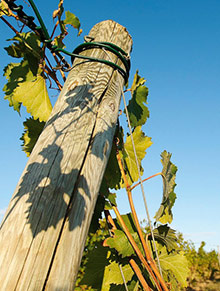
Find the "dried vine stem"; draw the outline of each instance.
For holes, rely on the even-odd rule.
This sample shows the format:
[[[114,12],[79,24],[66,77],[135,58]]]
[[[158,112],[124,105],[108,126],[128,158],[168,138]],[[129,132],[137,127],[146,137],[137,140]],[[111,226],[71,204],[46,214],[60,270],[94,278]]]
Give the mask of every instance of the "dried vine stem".
[[[130,258],[129,263],[133,269],[139,280],[145,291],[149,291],[151,290],[148,285],[145,279],[142,274],[140,269],[134,260],[135,259],[131,259]],[[114,221],[111,216],[110,212],[107,210],[104,211],[106,219],[110,224],[112,226],[112,230],[118,229],[117,228],[115,224]],[[121,218],[122,220],[122,217]]]
[[[168,289],[165,282],[162,277],[157,267],[155,262],[151,256],[150,250],[149,249],[147,245],[140,226],[136,211],[134,205],[132,197],[131,188],[127,180],[126,176],[121,159],[121,158],[118,151],[117,150],[116,155],[117,159],[120,170],[125,184],[129,202],[134,219],[137,229],[139,235],[147,260],[153,271],[156,276],[155,280],[154,281],[158,283],[157,278],[164,289],[166,291],[168,291]],[[117,148],[117,143],[116,146]],[[160,290],[162,289],[157,289]]]
[[[150,179],[160,175],[162,176],[162,178],[166,180],[166,179],[163,173],[161,172],[158,173],[153,175],[147,178],[142,180],[142,182],[144,182]],[[131,191],[135,188],[141,184],[141,182],[136,183],[134,186],[133,185],[130,189]]]
[[[161,277],[160,274],[156,268],[152,265],[150,261],[146,261],[140,250],[129,231],[120,214],[117,208],[118,207],[112,206],[113,210],[122,226],[123,230],[128,238],[132,246],[140,260],[143,264],[145,268],[146,268],[148,272],[152,277],[159,291],[169,291],[165,283]],[[159,280],[160,282],[157,281]]]

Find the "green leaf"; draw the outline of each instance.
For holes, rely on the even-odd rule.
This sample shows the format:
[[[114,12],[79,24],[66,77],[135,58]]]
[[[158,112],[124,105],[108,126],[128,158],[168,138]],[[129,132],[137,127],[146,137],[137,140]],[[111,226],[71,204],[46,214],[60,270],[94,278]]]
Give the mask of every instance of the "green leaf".
[[[134,78],[131,88],[132,95],[136,89],[140,86],[144,85],[146,81],[143,77],[142,79],[138,73],[138,69],[135,74]]]
[[[27,76],[29,70],[27,61],[23,61],[20,63],[11,63],[7,66],[4,69],[4,75],[8,81],[3,88],[4,93],[5,91],[5,97],[3,97],[9,101],[9,106],[13,107],[15,111],[20,112],[20,109],[21,103],[17,101],[14,97],[14,90],[17,88],[18,84],[26,80],[26,76]]]
[[[167,225],[161,225],[159,226],[153,230],[154,236],[156,241],[161,244],[166,246],[166,247],[169,252],[178,248],[177,244],[177,240],[176,231],[172,229],[166,224]],[[151,239],[151,234],[149,234],[149,239]]]
[[[46,86],[45,78],[40,74],[40,70],[37,75],[38,76],[34,76],[31,71],[29,71],[26,77],[26,78],[25,82],[19,83],[19,85],[13,92],[13,97],[17,102],[21,102],[26,108],[28,113],[32,115],[34,119],[38,119],[41,121],[46,121],[49,117],[52,110],[52,106],[49,98]]]
[[[121,157],[124,162],[124,167],[129,185],[133,184],[133,183],[139,179],[138,171],[136,163],[136,161],[132,144],[131,136],[129,134],[126,139],[126,141],[124,145],[124,150],[120,151],[120,155]],[[132,134],[136,151],[137,155],[138,162],[140,169],[141,174],[143,174],[143,169],[141,166],[141,162],[145,156],[146,154],[146,149],[150,147],[152,144],[151,138],[146,136],[145,135],[141,129],[141,126],[137,126],[139,127],[136,127]],[[121,182],[121,187],[125,187],[124,181],[122,179]]]
[[[80,26],[80,22],[78,18],[79,17],[77,17],[72,13],[70,11],[66,11],[65,14],[66,17],[64,21],[64,24],[69,24],[75,28],[78,29],[79,32]]]
[[[133,255],[135,253],[133,248],[124,232],[120,230],[116,229],[114,231],[114,237],[107,238],[104,245],[117,250],[118,254],[121,255],[122,258]],[[137,240],[137,235],[136,238]],[[133,235],[134,237],[134,234]]]
[[[159,254],[159,258],[160,264],[163,270],[170,270],[174,275],[177,281],[182,287],[186,287],[187,285],[187,278],[189,270],[188,269],[188,263],[186,257],[184,256],[184,252],[174,253],[170,253],[168,254],[166,250],[166,248],[165,246],[160,250]]]
[[[135,254],[135,252],[127,237],[122,229],[121,225],[117,219],[114,219],[115,224],[118,229],[113,230],[114,234],[114,236],[106,239],[104,243],[104,245],[109,247],[115,249],[122,258],[128,257],[134,254]],[[125,224],[133,238],[142,253],[143,255],[144,253],[143,248],[137,232],[136,226],[135,226],[132,214],[128,213],[129,214],[123,215],[121,216]]]
[[[147,105],[146,107],[148,92],[148,88],[145,86],[143,86],[146,80],[138,75],[138,70],[134,76],[134,80],[132,86],[130,90],[132,94],[132,98],[131,98],[127,107],[131,124],[132,127],[134,127],[145,124],[147,119],[148,117],[149,119],[149,111]]]
[[[135,225],[134,220],[132,213],[128,213],[120,216],[122,217],[122,218],[124,222],[130,233],[136,233],[137,231],[137,229]],[[119,219],[114,219],[115,223],[117,228],[122,230],[122,227],[119,221],[117,220]]]
[[[107,258],[108,252],[108,248],[103,247],[100,243],[93,250],[88,253],[87,259],[87,263],[85,267],[85,273],[82,280],[80,281],[80,285],[86,285],[91,286],[96,289],[101,290],[102,283],[105,270],[105,267],[108,266],[109,262]]]
[[[116,261],[111,261],[109,265],[105,267],[105,269],[103,281],[101,291],[109,291],[111,286],[111,284],[117,285],[121,285],[123,284],[123,280],[121,272],[119,265]],[[127,282],[131,281],[132,277],[133,277],[134,273],[132,269],[129,264],[125,264],[127,265],[121,265],[121,268],[126,282]],[[111,290],[115,290],[113,289],[111,288]]]
[[[176,194],[174,193],[174,189],[176,185],[175,180],[176,176],[177,168],[170,160],[171,158],[171,154],[166,151],[164,151],[161,155],[162,159],[161,161],[163,166],[162,175],[163,173],[164,181],[164,186],[162,202],[160,207],[155,216],[156,221],[159,221],[164,224],[167,223],[171,223],[173,218],[172,212],[171,210],[175,202],[176,198]]]
[[[28,61],[28,64],[30,69],[34,75],[36,75],[38,71],[39,63],[41,58],[42,50],[40,45],[41,43],[38,36],[36,34],[28,32],[29,33],[23,33],[17,34],[14,38],[8,40],[10,41],[14,41],[13,44],[8,47],[4,48],[10,56],[18,58],[24,57],[23,58]]]
[[[40,122],[37,118],[37,120],[32,119],[34,118],[29,118],[23,123],[24,125],[25,130],[21,138],[19,138],[23,141],[22,148],[23,150],[26,154],[28,156],[30,155],[36,143],[38,138],[40,135],[44,127],[45,123],[46,122]]]

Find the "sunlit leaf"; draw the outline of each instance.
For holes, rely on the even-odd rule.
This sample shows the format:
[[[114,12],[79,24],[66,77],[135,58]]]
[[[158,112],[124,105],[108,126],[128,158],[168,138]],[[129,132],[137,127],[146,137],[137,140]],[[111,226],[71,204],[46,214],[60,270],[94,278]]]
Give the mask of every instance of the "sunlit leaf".
[[[176,176],[177,168],[170,160],[171,158],[171,154],[165,151],[161,154],[162,160],[161,160],[163,167],[162,174],[163,174],[165,182],[164,184],[163,197],[161,205],[155,216],[156,221],[159,221],[164,224],[167,223],[171,223],[173,218],[172,212],[171,210],[175,202],[176,198],[176,194],[174,193],[174,189],[176,185],[175,180]]]
[[[40,74],[40,70],[36,77],[33,75],[31,71],[29,71],[26,77],[26,81],[21,83],[19,83],[19,85],[14,91],[13,95],[14,99],[18,102],[21,102],[26,108],[28,113],[29,113],[35,118],[33,119],[38,119],[41,121],[46,121],[49,117],[52,110],[52,106],[49,98],[46,86],[45,78]]]
[[[187,282],[186,280],[188,276],[189,269],[188,268],[188,263],[186,257],[184,256],[184,252],[180,251],[182,252],[176,253],[176,252],[167,254],[166,248],[165,246],[160,250],[159,254],[159,258],[160,264],[163,270],[171,270],[174,275],[177,281],[182,287],[186,287],[187,286]]]
[[[120,223],[117,219],[114,219],[117,229],[112,230],[114,234],[114,236],[106,239],[104,243],[104,245],[109,247],[115,249],[122,258],[128,257],[135,253],[135,252],[125,233],[124,232]],[[132,236],[135,242],[138,246],[141,252],[144,253],[143,248],[134,223],[133,217],[131,213],[126,214],[121,216],[128,230]]]
[[[138,73],[138,70],[137,70],[134,76],[134,78],[131,88],[132,95],[138,87],[145,84],[146,81],[143,77],[142,79]]]
[[[126,226],[130,233],[136,233],[137,231],[132,213],[129,213],[121,215],[122,218]],[[122,228],[121,224],[118,219],[115,218],[114,220],[117,228],[122,230]]]
[[[131,98],[127,107],[130,121],[132,127],[134,127],[145,124],[147,119],[148,117],[149,119],[149,111],[147,105],[148,88],[147,87],[142,84],[144,84],[146,80],[138,75],[138,70],[134,76],[134,80],[132,86],[130,90],[132,94],[132,98]]]
[[[70,11],[66,11],[65,14],[66,17],[64,21],[64,24],[68,24],[79,30],[80,28],[80,22],[78,18],[79,17],[77,17],[72,13]]]
[[[19,114],[20,110],[21,102],[17,101],[14,97],[14,90],[17,88],[18,84],[26,80],[26,76],[27,76],[29,70],[27,61],[23,61],[20,63],[11,63],[7,66],[4,69],[4,75],[8,81],[4,86],[3,89],[5,96],[3,97],[9,101],[9,106],[12,106],[16,112],[17,111]]]
[[[129,184],[130,185],[132,184],[139,179],[138,170],[137,166],[134,152],[132,144],[131,135],[127,136],[126,141],[124,145],[124,150],[120,151],[120,155],[125,164],[124,166],[126,173],[126,177]],[[150,147],[152,144],[151,138],[146,136],[145,135],[141,129],[141,126],[137,126],[132,134],[133,138],[135,147],[137,155],[138,163],[139,168],[140,166],[140,171],[142,175],[143,173],[143,169],[141,166],[141,162],[145,156],[146,154],[146,149]],[[124,181],[122,179],[121,183],[121,187],[125,187]]]
[[[22,148],[23,150],[26,154],[28,156],[30,155],[44,127],[45,123],[46,122],[40,122],[37,118],[37,120],[32,119],[34,118],[29,118],[22,124],[24,124],[24,128],[25,130],[21,138],[19,138],[23,141]]]
[[[124,283],[123,278],[121,272],[122,270],[125,281],[125,282],[129,282],[132,278],[134,274],[133,270],[132,269],[129,264],[123,265],[121,265],[121,271],[119,265],[116,261],[112,261],[109,265],[105,267],[105,269],[102,286],[101,291],[104,291],[115,290],[111,288],[111,284],[117,285],[121,285]]]
[[[13,41],[13,44],[8,47],[4,48],[10,56],[18,58],[24,57],[23,58],[28,61],[29,68],[32,72],[35,76],[36,75],[38,71],[39,63],[41,56],[41,52],[42,50],[40,46],[41,43],[38,36],[36,34],[28,32],[29,33],[22,33],[18,34],[11,39],[9,39],[9,41]]]
[[[129,241],[128,241],[127,237],[123,231],[117,229],[115,230],[114,231],[114,237],[109,237],[111,238],[106,239],[104,245],[109,247],[112,248],[116,249],[119,254],[120,256],[121,254],[122,258],[133,255],[135,253],[133,248]]]

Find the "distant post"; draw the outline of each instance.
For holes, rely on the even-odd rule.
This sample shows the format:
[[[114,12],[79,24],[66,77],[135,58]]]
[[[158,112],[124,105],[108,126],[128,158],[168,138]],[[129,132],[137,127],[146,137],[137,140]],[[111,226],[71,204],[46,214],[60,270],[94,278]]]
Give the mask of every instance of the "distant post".
[[[73,290],[81,259],[87,235],[102,179],[111,149],[118,113],[121,94],[121,86],[124,82],[123,76],[115,69],[103,63],[79,59],[75,59],[74,63],[50,117],[30,157],[14,193],[0,228],[0,283],[2,291],[36,291],[41,290],[62,291]],[[94,42],[109,42],[115,44],[127,53],[131,50],[132,40],[125,28],[110,20],[96,24],[89,33],[88,39]],[[93,48],[84,51],[80,54],[96,58],[109,60],[124,68],[120,59],[114,53],[98,48]]]

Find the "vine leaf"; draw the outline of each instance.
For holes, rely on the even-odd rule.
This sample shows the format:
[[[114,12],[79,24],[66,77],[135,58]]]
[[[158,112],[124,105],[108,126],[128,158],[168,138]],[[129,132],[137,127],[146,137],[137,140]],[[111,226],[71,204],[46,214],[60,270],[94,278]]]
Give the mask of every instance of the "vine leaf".
[[[65,14],[66,17],[64,21],[64,24],[68,24],[72,26],[78,30],[79,32],[80,26],[80,22],[78,18],[79,17],[77,17],[72,13],[70,11],[66,11]]]
[[[177,243],[176,231],[172,229],[166,224],[167,225],[161,225],[156,228],[153,230],[154,236],[157,242],[161,244],[161,245],[165,245],[169,253],[170,252],[178,248]],[[149,239],[152,239],[151,234],[149,234]]]
[[[100,244],[97,244],[95,248],[92,251],[88,252],[87,258],[87,262],[85,266],[84,275],[81,281],[80,280],[80,285],[86,285],[91,286],[95,289],[101,290],[102,283],[104,274],[105,268],[109,263],[107,257],[109,253],[108,249],[104,247]]]
[[[181,251],[178,253],[170,253],[168,254],[166,250],[166,248],[165,246],[160,249],[159,256],[160,263],[163,270],[170,271],[173,273],[177,281],[182,287],[186,287],[187,285],[187,279],[186,281],[188,274],[188,263],[183,251]]]
[[[124,144],[124,148],[120,151],[119,151],[121,158],[124,162],[124,166],[126,174],[126,177],[129,184],[130,185],[137,181],[139,177],[134,153],[132,143],[131,137],[132,136],[128,135]],[[152,144],[151,138],[146,136],[143,132],[141,128],[141,126],[137,126],[133,132],[132,134],[134,142],[137,155],[138,162],[140,169],[142,175],[143,173],[143,169],[141,166],[141,162],[145,156],[146,154],[146,149],[150,147]],[[123,179],[121,179],[121,187],[125,187],[125,185]]]
[[[149,119],[149,111],[147,105],[146,107],[148,93],[148,89],[147,87],[143,85],[146,81],[143,77],[142,79],[138,74],[138,70],[134,76],[134,80],[132,86],[130,90],[132,94],[132,98],[131,98],[127,107],[130,121],[132,127],[134,127],[145,124],[147,119],[148,117]]]
[[[27,32],[29,33],[21,33],[17,35],[11,39],[8,40],[10,41],[14,41],[13,44],[8,47],[4,48],[10,56],[17,58],[23,57],[25,61],[26,59],[28,62],[28,64],[31,71],[34,75],[36,75],[38,71],[39,63],[41,56],[41,52],[42,50],[40,46],[41,43],[38,36],[31,32]]]
[[[119,264],[115,261],[111,261],[109,265],[105,267],[104,275],[103,280],[102,287],[101,291],[106,291],[113,290],[115,289],[110,288],[112,284],[117,285],[121,285],[123,284],[123,280],[120,269]],[[130,281],[131,281],[132,277],[133,277],[134,273],[132,269],[129,264],[125,264],[127,265],[121,265],[122,270],[126,283]]]
[[[116,249],[119,255],[123,258],[133,255],[135,253],[133,248],[128,240],[128,239],[124,232],[120,230],[116,229],[114,231],[113,229],[114,235],[114,237],[107,238],[104,243],[104,246],[108,246],[108,247]],[[136,238],[137,240],[137,235]]]
[[[118,229],[113,229],[112,231],[114,234],[114,236],[106,239],[103,245],[115,249],[122,258],[128,257],[135,254],[135,252],[127,237],[122,229],[121,225],[117,219],[114,219],[115,224]],[[131,213],[126,214],[121,216],[125,224],[133,238],[142,253],[143,255],[144,253],[143,248],[137,232],[137,230],[134,223],[133,217]]]
[[[25,80],[26,76],[28,72],[28,66],[26,61],[19,63],[11,63],[7,65],[4,69],[4,75],[8,81],[4,86],[3,89],[4,93],[5,91],[5,95],[4,99],[7,99],[9,102],[9,106],[19,113],[20,113],[20,109],[21,103],[14,99],[13,93],[18,84],[24,80]]]
[[[132,95],[138,87],[144,85],[146,81],[142,76],[142,79],[138,73],[138,70],[137,70],[134,76],[134,78],[131,88]]]
[[[23,150],[29,158],[29,156],[33,149],[35,144],[36,144],[37,140],[43,129],[45,124],[45,122],[40,122],[37,118],[37,120],[32,119],[34,118],[29,118],[23,123],[25,130],[21,138],[19,138],[23,141],[22,148]]]
[[[167,223],[171,223],[173,218],[172,212],[171,210],[175,202],[176,198],[176,194],[174,193],[174,189],[176,185],[175,180],[176,176],[177,168],[170,160],[171,158],[171,154],[166,151],[162,151],[164,152],[161,155],[162,159],[161,160],[163,167],[162,173],[164,177],[165,180],[163,194],[162,202],[159,209],[156,214],[154,218],[158,221],[159,221],[164,224]]]
[[[30,70],[28,73],[25,82],[19,83],[18,87],[13,91],[13,97],[16,101],[22,103],[25,107],[26,105],[27,112],[31,114],[32,115],[34,119],[39,119],[39,121],[46,121],[49,117],[52,110],[52,106],[49,98],[46,86],[45,78],[41,75],[41,71],[39,69],[37,76],[34,76]]]

